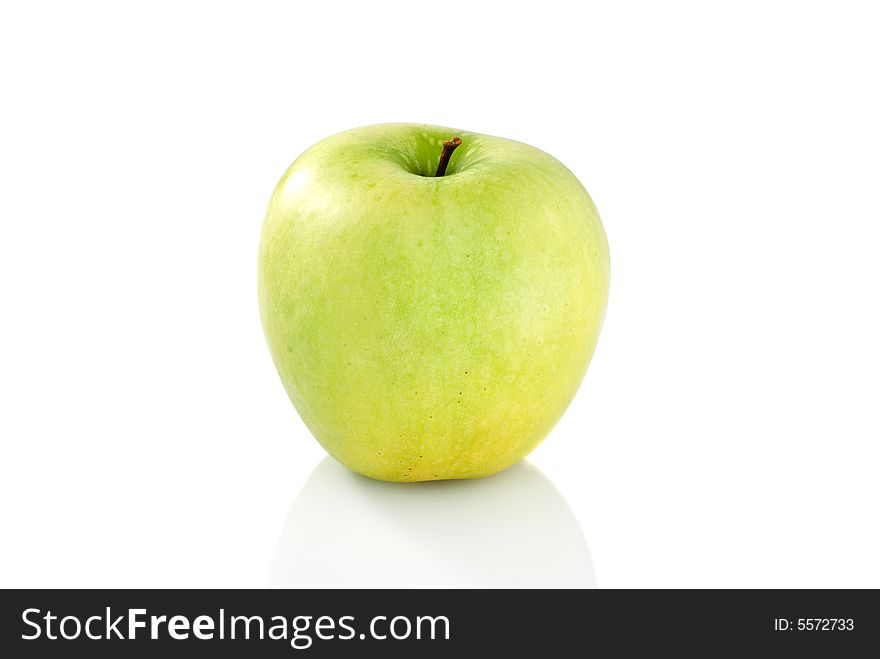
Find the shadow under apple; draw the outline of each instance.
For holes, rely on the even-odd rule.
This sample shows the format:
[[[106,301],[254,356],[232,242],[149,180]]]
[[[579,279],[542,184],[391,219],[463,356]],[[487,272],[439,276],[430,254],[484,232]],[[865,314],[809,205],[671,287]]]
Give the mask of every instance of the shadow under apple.
[[[414,483],[385,483],[358,476],[327,457],[313,471],[289,512],[270,569],[269,587],[291,588],[520,588],[590,588],[596,585],[592,563],[584,535],[568,505],[549,480],[533,465],[523,462],[499,474],[479,480]]]

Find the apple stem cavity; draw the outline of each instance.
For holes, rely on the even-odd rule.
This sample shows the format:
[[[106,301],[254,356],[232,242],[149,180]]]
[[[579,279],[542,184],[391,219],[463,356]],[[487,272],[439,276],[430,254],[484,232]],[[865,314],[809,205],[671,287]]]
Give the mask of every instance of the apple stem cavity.
[[[443,142],[443,148],[435,175],[437,177],[441,177],[445,175],[448,164],[454,150],[461,145],[462,141],[460,137],[455,136],[450,139]]]

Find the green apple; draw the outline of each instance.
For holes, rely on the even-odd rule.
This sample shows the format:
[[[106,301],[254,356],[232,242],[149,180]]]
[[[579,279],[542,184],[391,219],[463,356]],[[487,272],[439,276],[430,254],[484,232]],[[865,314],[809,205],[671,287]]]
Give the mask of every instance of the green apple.
[[[524,143],[448,128],[408,123],[362,127],[330,137],[306,150],[286,172],[273,193],[263,225],[259,255],[259,294],[261,317],[272,357],[288,394],[310,431],[330,454],[355,472],[386,481],[413,481],[483,477],[505,469],[520,460],[544,439],[572,400],[594,351],[606,308],[609,284],[609,256],[606,236],[593,202],[576,177],[553,157]]]

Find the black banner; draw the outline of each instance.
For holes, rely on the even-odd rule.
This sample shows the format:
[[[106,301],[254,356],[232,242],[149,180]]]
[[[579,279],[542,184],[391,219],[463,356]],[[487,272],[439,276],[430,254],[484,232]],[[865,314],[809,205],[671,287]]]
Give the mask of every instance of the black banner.
[[[637,653],[704,657],[734,651],[750,656],[771,652],[779,656],[864,656],[880,648],[880,596],[877,591],[809,590],[679,590],[675,591],[419,590],[0,590],[0,657],[52,657],[56,656],[125,657],[158,656],[336,657],[378,653],[391,657],[442,657],[512,652],[517,656],[559,656],[596,650],[616,656],[632,656]]]

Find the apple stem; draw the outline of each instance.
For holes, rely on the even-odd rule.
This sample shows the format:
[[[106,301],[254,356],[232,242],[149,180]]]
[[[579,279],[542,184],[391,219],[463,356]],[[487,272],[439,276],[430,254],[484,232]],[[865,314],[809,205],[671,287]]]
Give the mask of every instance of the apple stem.
[[[454,150],[461,145],[462,141],[459,137],[455,136],[450,139],[443,142],[443,148],[435,175],[437,177],[441,177],[445,175],[448,164]]]

